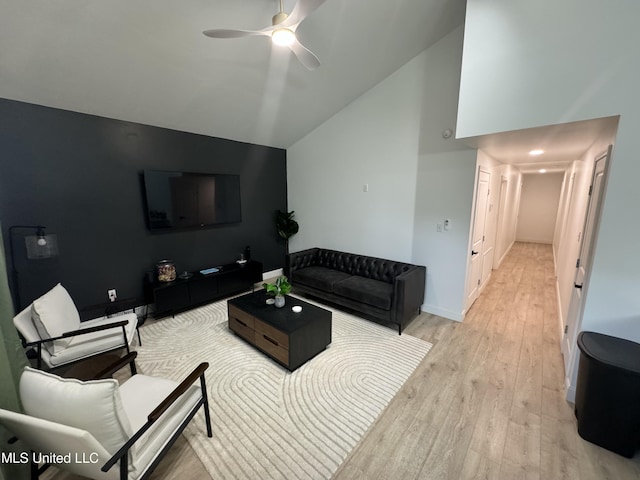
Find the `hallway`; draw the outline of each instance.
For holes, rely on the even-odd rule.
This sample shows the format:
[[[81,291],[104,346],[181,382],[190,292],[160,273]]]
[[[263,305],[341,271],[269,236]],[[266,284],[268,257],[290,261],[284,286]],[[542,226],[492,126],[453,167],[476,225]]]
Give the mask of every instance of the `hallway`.
[[[339,470],[335,478],[489,479],[591,480],[640,478],[640,454],[629,460],[582,440],[577,433],[573,407],[565,399],[552,250],[550,245],[517,242],[461,324],[423,313],[405,332],[434,343],[433,349],[360,444]]]

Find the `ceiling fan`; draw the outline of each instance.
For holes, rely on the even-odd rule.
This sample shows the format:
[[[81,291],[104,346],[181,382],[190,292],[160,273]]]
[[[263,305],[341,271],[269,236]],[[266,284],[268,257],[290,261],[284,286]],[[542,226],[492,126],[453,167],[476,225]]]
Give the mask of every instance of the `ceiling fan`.
[[[288,47],[295,55],[302,64],[309,70],[313,70],[320,65],[318,58],[298,41],[295,33],[297,28],[304,19],[327,0],[298,0],[290,14],[285,13],[283,7],[283,0],[279,0],[280,8],[279,12],[272,17],[272,25],[263,29],[254,31],[250,30],[220,29],[207,30],[203,32],[204,35],[212,38],[235,38],[260,35],[271,37],[273,43],[277,45]]]

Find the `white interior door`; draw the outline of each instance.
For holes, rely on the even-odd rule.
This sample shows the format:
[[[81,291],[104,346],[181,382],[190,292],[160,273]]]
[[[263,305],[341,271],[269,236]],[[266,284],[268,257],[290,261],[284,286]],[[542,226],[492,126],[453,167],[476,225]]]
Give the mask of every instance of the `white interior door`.
[[[472,237],[469,272],[467,280],[467,294],[466,309],[468,310],[475,301],[479,295],[482,278],[483,264],[483,248],[485,237],[485,227],[489,196],[490,177],[490,173],[481,169],[479,172],[476,190],[475,209]]]
[[[608,164],[612,149],[610,145],[607,151],[595,160],[584,227],[582,231],[580,253],[576,266],[576,272],[574,282],[574,287],[570,302],[562,345],[565,364],[565,370],[568,374],[572,371],[576,355],[576,337],[579,331],[579,325],[587,287],[586,283],[593,255],[593,244],[596,234],[603,196]]]

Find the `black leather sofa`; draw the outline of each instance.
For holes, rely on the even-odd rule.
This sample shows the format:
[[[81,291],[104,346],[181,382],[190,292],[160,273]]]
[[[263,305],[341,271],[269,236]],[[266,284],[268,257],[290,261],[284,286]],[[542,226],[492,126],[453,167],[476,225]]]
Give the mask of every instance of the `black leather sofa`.
[[[351,310],[367,318],[397,324],[399,335],[409,322],[419,314],[424,299],[426,275],[426,267],[378,258],[319,248],[313,248],[289,254],[286,272],[295,293],[308,295]]]

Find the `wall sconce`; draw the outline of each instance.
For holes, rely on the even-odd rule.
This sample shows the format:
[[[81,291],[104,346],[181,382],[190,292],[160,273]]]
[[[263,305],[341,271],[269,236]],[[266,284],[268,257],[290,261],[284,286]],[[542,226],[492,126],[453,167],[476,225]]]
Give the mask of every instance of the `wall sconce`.
[[[9,237],[13,279],[13,287],[16,312],[21,309],[18,280],[19,274],[15,264],[14,230],[29,230],[34,231],[34,234],[24,236],[26,251],[26,258],[30,260],[36,260],[52,258],[58,256],[58,249],[57,236],[54,234],[45,234],[46,227],[38,225],[38,226],[15,225],[9,228]]]

